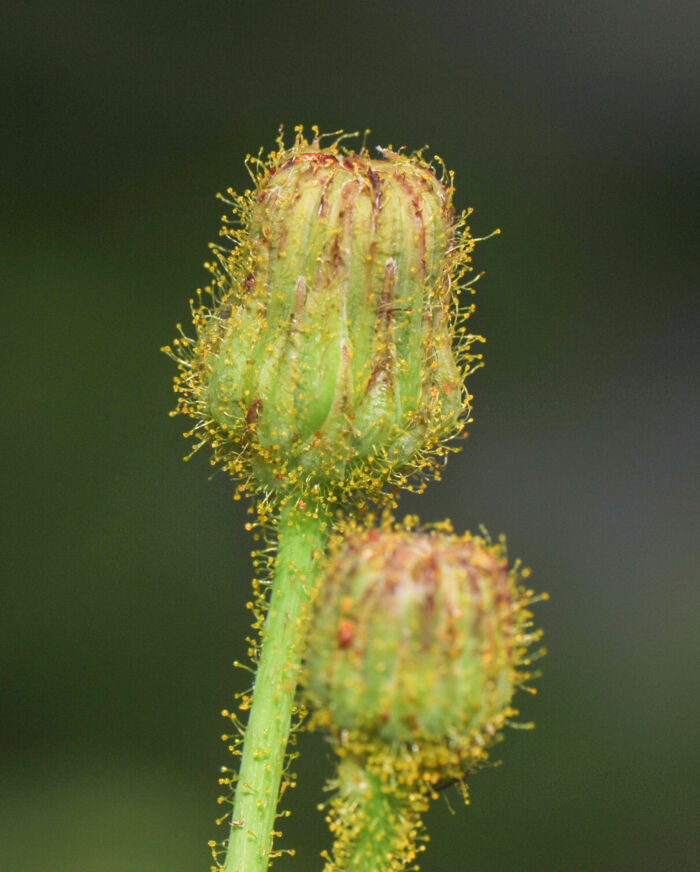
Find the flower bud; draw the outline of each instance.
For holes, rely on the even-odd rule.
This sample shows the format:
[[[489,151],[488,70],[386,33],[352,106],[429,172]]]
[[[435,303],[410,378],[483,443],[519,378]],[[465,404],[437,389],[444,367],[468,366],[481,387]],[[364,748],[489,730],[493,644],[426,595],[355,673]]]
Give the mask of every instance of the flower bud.
[[[422,158],[383,150],[380,158],[308,142],[298,130],[295,146],[257,162],[254,190],[233,199],[235,228],[225,227],[223,235],[235,244],[232,251],[217,250],[218,263],[212,266],[214,306],[195,308],[196,341],[180,340],[180,374],[176,382],[181,410],[199,421],[198,433],[214,447],[215,455],[236,477],[251,479],[266,488],[344,487],[376,493],[388,482],[404,485],[409,472],[426,468],[444,449],[441,443],[462,431],[469,398],[462,382],[477,357],[468,353],[472,337],[465,335],[456,303],[457,284],[467,269],[474,242],[453,209],[451,177],[445,185]]]
[[[332,552],[315,604],[307,654],[305,687],[310,704],[316,711],[314,723],[357,746],[408,746],[423,767],[441,777],[454,777],[482,756],[482,750],[506,719],[514,691],[528,676],[522,672],[527,644],[539,635],[529,632],[528,593],[520,586],[517,568],[509,570],[504,547],[467,534],[460,536],[440,532],[385,529],[353,531]]]

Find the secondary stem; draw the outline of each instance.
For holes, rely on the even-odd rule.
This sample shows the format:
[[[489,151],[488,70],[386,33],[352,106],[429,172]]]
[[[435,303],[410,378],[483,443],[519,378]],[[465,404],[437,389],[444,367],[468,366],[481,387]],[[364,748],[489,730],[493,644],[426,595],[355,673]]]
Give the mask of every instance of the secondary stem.
[[[424,846],[418,844],[422,827],[421,817],[427,806],[426,794],[419,784],[416,788],[393,783],[391,763],[388,754],[386,761],[374,760],[372,765],[358,757],[345,756],[339,761],[336,794],[332,801],[328,820],[334,839],[332,856],[328,857],[324,872],[398,872],[405,869]]]
[[[294,504],[290,502],[279,510],[279,544],[271,597],[261,639],[261,648],[234,801],[231,831],[224,872],[266,872],[270,861],[274,826],[295,697],[305,640],[303,636],[304,611],[312,592],[320,555],[324,549],[328,533],[328,519],[318,508],[306,509],[303,503]]]

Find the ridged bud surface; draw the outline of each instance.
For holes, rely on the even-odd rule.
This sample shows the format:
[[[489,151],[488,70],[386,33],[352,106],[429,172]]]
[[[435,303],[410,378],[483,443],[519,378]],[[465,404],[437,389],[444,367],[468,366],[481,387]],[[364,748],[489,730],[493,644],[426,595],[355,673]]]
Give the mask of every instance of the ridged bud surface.
[[[452,209],[452,184],[444,184],[421,158],[384,151],[381,159],[311,144],[298,136],[295,147],[272,156],[255,178],[256,188],[233,202],[240,227],[223,232],[235,243],[233,252],[218,251],[212,307],[195,309],[198,340],[189,343],[176,387],[181,395],[180,410],[200,420],[201,437],[213,444],[216,456],[238,477],[250,476],[264,487],[353,486],[374,492],[389,480],[402,485],[409,473],[429,466],[444,441],[460,432],[469,400],[463,382],[476,357],[468,353],[470,338],[458,324],[456,289],[474,243]]]
[[[332,553],[315,605],[306,664],[306,691],[318,724],[340,737],[348,733],[356,742],[409,746],[430,768],[451,767],[485,745],[505,720],[516,686],[527,677],[519,668],[525,663],[525,649],[535,635],[529,633],[528,593],[519,585],[517,571],[509,569],[503,547],[469,535],[462,536],[433,532],[387,529],[358,532],[350,536]]]

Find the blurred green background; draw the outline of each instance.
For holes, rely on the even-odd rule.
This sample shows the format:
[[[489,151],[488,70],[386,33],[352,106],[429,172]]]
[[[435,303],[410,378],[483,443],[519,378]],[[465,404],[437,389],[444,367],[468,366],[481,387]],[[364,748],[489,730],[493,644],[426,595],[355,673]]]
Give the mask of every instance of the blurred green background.
[[[250,566],[245,506],[231,500],[231,483],[201,456],[183,466],[185,421],[171,421],[173,365],[159,351],[186,315],[222,211],[214,192],[247,184],[243,155],[272,145],[279,124],[318,123],[324,130],[372,128],[371,144],[418,147],[428,142],[457,173],[457,207],[475,206],[473,229],[482,236],[500,225],[503,235],[478,247],[476,265],[489,273],[479,286],[473,329],[488,336],[487,367],[473,377],[475,422],[463,452],[451,460],[446,480],[400,506],[433,521],[450,515],[459,530],[485,524],[492,533],[507,532],[512,553],[533,567],[533,584],[552,598],[537,610],[550,649],[536,699],[521,699],[524,717],[538,721],[534,733],[510,732],[494,756],[504,764],[474,777],[469,809],[454,794],[431,810],[425,870],[686,870],[697,869],[698,647],[697,350],[698,6],[683,2],[397,2],[393,3],[99,2],[3,5],[0,88],[4,116],[2,192],[4,462],[0,868],[82,872],[193,872],[210,868],[206,841],[216,835],[218,769],[228,761],[219,713],[246,681],[231,662],[245,653]],[[328,841],[317,803],[330,768],[328,747],[319,736],[306,736],[284,842],[298,854],[278,861],[279,870],[321,869],[318,852]]]

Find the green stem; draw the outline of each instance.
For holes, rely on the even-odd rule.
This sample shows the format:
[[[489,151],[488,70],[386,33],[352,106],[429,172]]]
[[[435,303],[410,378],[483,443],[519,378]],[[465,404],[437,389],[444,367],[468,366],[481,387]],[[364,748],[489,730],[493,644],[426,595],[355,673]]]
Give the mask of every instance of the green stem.
[[[279,510],[279,545],[270,602],[261,636],[261,645],[251,706],[235,794],[231,829],[224,872],[266,872],[269,866],[278,801],[304,644],[304,612],[312,592],[320,556],[325,546],[328,533],[328,519],[319,509],[307,510],[303,503],[294,504],[290,501]]]
[[[337,792],[332,801],[328,820],[334,839],[332,857],[328,857],[324,872],[397,872],[405,869],[425,846],[420,843],[422,826],[421,817],[427,806],[427,795],[424,790],[397,783],[388,753],[386,760],[377,759],[370,763],[355,756],[344,756],[339,762],[337,780]]]

